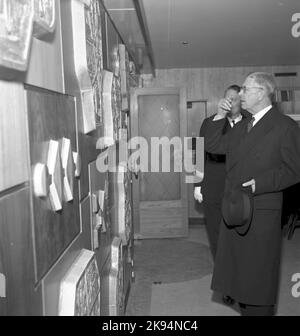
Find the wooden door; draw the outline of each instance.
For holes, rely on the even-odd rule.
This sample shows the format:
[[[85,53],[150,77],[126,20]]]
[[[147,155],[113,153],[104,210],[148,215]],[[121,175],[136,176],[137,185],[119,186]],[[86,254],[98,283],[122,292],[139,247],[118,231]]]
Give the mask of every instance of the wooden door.
[[[166,137],[170,140],[176,137],[180,138],[183,145],[183,139],[187,133],[186,106],[186,95],[184,89],[172,88],[153,88],[151,89],[138,89],[133,92],[131,101],[132,123],[132,137],[139,136],[146,140],[148,147],[148,172],[140,171],[133,183],[134,216],[135,236],[142,238],[161,238],[186,236],[188,231],[187,198],[187,186],[185,182],[185,174],[183,169],[181,173],[174,169],[174,162],[178,163],[178,157],[174,156],[174,146],[170,148],[170,171],[163,171],[162,166],[162,147],[155,153],[159,159],[159,168],[157,172],[151,171],[151,166],[153,162],[151,140]]]

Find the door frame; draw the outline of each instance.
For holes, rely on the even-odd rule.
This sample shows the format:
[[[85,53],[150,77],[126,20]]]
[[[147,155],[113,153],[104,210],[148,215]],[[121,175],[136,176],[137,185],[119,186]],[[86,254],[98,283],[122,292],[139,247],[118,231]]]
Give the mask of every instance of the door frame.
[[[182,139],[187,136],[187,97],[186,88],[172,87],[163,87],[159,88],[141,88],[131,89],[130,105],[131,123],[131,138],[138,136],[138,100],[139,96],[164,95],[175,95],[179,96],[180,131],[180,138]],[[135,239],[143,239],[140,228],[140,210],[139,179],[134,177],[132,173],[133,213],[134,235]],[[181,173],[181,198],[183,214],[184,235],[188,235],[188,200],[187,185],[185,182],[185,173],[183,169]]]

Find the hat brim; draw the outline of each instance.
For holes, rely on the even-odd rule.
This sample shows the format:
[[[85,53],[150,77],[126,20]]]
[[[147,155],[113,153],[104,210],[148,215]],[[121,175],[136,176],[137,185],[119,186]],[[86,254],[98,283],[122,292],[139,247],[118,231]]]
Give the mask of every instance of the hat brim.
[[[222,205],[222,209],[223,219],[225,224],[228,228],[233,229],[240,235],[246,235],[250,228],[253,216],[253,200],[252,189],[244,188],[240,190],[233,190],[225,196],[225,202],[223,199]],[[237,226],[237,223],[233,224],[231,223],[230,214],[228,214],[230,206],[231,198],[235,192],[234,198],[238,194],[243,201],[243,217],[246,217],[241,219],[241,224]]]

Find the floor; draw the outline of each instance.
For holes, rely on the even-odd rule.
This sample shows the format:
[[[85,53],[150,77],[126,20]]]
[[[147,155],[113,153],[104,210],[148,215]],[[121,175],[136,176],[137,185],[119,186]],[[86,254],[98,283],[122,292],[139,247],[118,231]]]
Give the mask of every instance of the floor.
[[[213,268],[213,264],[208,243],[205,226],[192,224],[189,228],[189,234],[188,238],[139,240],[135,241],[135,281],[132,285],[126,311],[126,316],[205,316],[240,315],[237,305],[230,307],[223,304],[220,295],[211,291],[210,286]],[[297,228],[291,240],[283,239],[283,249],[281,267],[281,277],[278,304],[277,315],[295,315],[300,316],[300,228]],[[292,277],[299,272],[298,285]],[[294,284],[294,291],[291,290]]]

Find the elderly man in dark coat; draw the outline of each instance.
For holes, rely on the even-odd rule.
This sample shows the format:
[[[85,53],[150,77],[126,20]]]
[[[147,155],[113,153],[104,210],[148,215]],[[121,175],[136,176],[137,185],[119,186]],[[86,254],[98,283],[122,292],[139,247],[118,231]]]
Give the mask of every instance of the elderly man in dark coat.
[[[203,195],[203,202],[206,226],[211,250],[213,258],[215,259],[221,219],[221,205],[225,182],[226,171],[225,167],[226,159],[226,155],[222,154],[213,154],[205,151],[205,158],[204,177],[202,182],[195,185],[196,187],[201,186],[201,192]],[[224,98],[219,101],[218,110],[222,109],[225,102],[230,104],[231,108],[228,112],[222,131],[222,135],[229,132],[244,118],[251,116],[248,112],[241,109],[241,105],[239,93],[241,88],[237,85],[230,85],[225,91]],[[207,123],[215,118],[217,114],[214,114],[203,121],[200,131],[200,137],[205,137],[207,132]],[[194,197],[198,200],[196,193]]]
[[[210,120],[207,126],[207,135],[205,139],[205,150],[218,154],[226,154],[226,171],[225,194],[236,188],[248,187],[252,189],[253,201],[253,215],[249,228],[242,234],[233,227],[226,225],[224,219],[221,226],[212,283],[213,290],[229,295],[237,301],[240,305],[242,315],[273,315],[277,297],[281,244],[281,225],[282,193],[283,189],[300,181],[300,130],[296,122],[287,116],[283,115],[272,106],[272,98],[275,88],[275,80],[271,74],[258,72],[248,75],[240,92],[242,108],[252,113],[252,118],[244,119],[234,127],[230,133],[223,135],[222,130],[225,122],[226,110],[220,111],[214,120]]]

